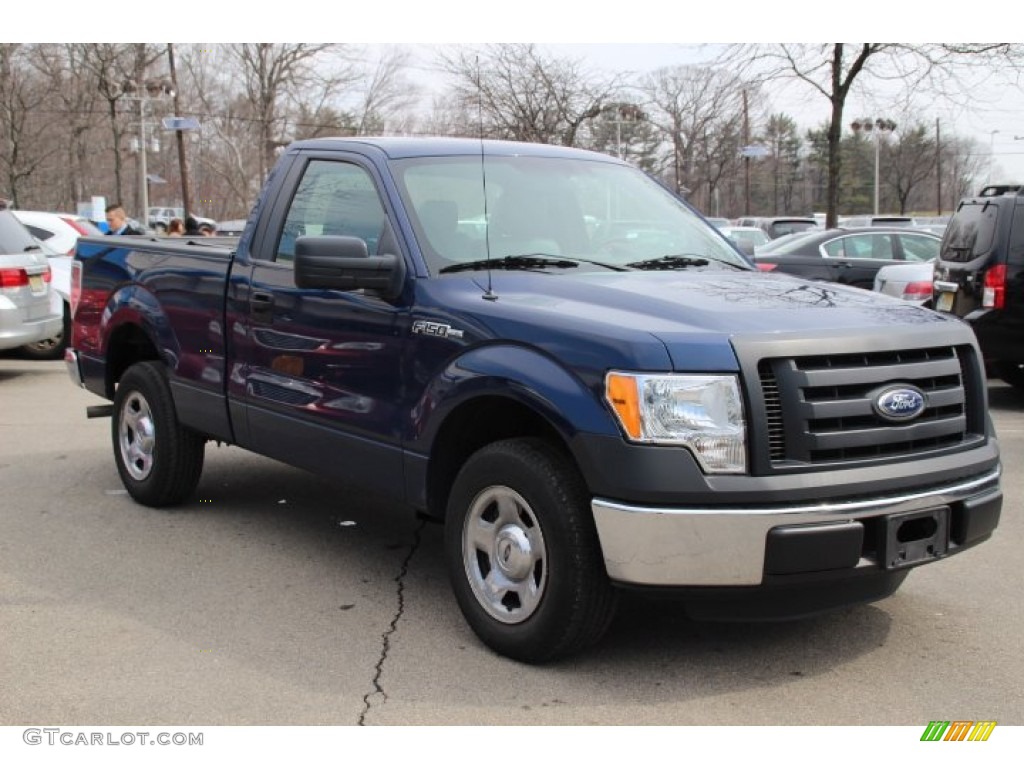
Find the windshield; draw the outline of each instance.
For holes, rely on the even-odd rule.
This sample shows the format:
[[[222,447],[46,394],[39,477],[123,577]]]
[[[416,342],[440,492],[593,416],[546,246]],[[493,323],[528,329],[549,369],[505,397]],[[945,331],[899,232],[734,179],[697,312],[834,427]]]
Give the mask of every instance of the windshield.
[[[463,271],[457,265],[493,261],[508,265],[507,257],[554,257],[579,261],[573,272],[624,268],[669,256],[687,256],[687,266],[703,268],[751,268],[720,234],[661,186],[633,167],[606,162],[569,158],[510,156],[486,156],[483,175],[480,155],[445,158],[412,158],[395,162],[396,178],[423,253],[432,273]],[[661,262],[665,269],[681,269],[680,260]]]

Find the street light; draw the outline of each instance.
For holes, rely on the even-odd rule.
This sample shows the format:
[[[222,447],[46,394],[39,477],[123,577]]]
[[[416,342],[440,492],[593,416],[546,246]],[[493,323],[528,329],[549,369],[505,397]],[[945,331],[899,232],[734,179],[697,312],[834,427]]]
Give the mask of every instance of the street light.
[[[858,134],[862,131],[871,135],[877,128],[877,133],[874,133],[875,150],[874,161],[874,216],[879,215],[879,190],[880,186],[879,159],[879,148],[882,132],[893,132],[896,128],[896,123],[886,118],[866,119],[856,120],[850,126],[853,131]]]
[[[612,121],[616,127],[616,134],[617,156],[622,160],[625,154],[622,139],[622,124],[634,125],[647,119],[646,113],[637,105],[627,102],[619,102],[607,105],[603,111],[613,115]]]
[[[137,140],[139,156],[139,194],[141,211],[139,215],[142,226],[148,226],[148,212],[149,204],[147,158],[146,117],[146,107],[149,100],[164,98],[175,94],[168,81],[146,80],[140,89],[136,83],[131,81],[125,82],[122,89],[126,99],[139,101],[139,136]],[[153,138],[153,151],[159,151],[158,139]],[[134,150],[137,141],[133,140],[132,149]]]

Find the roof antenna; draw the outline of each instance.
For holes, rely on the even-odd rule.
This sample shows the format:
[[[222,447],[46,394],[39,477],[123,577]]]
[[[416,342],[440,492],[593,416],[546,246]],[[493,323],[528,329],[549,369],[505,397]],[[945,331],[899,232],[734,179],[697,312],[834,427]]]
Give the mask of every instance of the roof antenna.
[[[488,263],[491,258],[490,238],[489,233],[490,227],[487,202],[487,189],[484,144],[484,132],[482,110],[482,97],[481,74],[479,56],[477,54],[476,59],[477,93],[478,99],[478,131],[480,148],[481,173],[483,197],[484,231],[486,256]],[[484,300],[495,301],[499,298],[492,290],[492,270],[488,266],[487,273],[487,287],[483,296]]]

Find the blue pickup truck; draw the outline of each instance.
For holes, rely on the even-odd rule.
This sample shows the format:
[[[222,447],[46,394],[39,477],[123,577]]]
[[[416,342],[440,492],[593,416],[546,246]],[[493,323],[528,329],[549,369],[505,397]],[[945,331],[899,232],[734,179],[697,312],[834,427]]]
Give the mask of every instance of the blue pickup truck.
[[[690,207],[640,171],[609,156],[561,147],[460,139],[360,138],[303,140],[288,146],[268,179],[237,243],[148,237],[81,238],[73,280],[74,334],[66,359],[73,381],[111,402],[92,411],[112,417],[113,455],[124,485],[138,503],[157,507],[185,502],[196,492],[208,440],[224,441],[349,484],[367,486],[444,525],[446,560],[458,605],[480,639],[500,654],[533,663],[565,656],[595,643],[609,625],[623,587],[673,592],[696,617],[751,619],[802,615],[891,595],[912,569],[959,553],[991,537],[1002,505],[998,445],[989,419],[982,359],[970,327],[954,318],[858,289],[760,272]]]

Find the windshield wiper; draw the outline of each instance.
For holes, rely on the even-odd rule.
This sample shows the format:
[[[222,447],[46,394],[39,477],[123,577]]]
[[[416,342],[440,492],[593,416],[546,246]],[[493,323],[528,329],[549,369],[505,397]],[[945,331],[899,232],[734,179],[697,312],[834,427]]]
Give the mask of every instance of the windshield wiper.
[[[501,258],[485,259],[450,265],[441,269],[440,273],[446,273],[462,271],[473,271],[487,269],[524,270],[551,268],[565,269],[578,267],[579,261],[551,257],[540,254],[523,255],[509,255]]]
[[[548,267],[557,268],[574,268],[582,264],[590,264],[614,271],[629,271],[629,267],[596,260],[573,257],[557,257],[539,253],[530,254],[508,255],[501,258],[495,258],[450,265],[441,269],[441,273],[492,268],[501,269],[536,269]]]
[[[707,258],[684,255],[667,255],[660,257],[628,263],[626,266],[636,269],[648,270],[671,269],[681,269],[689,267],[703,267],[708,265],[709,261]]]
[[[42,250],[42,246],[35,244],[26,246],[23,250],[25,252],[33,251]]]

